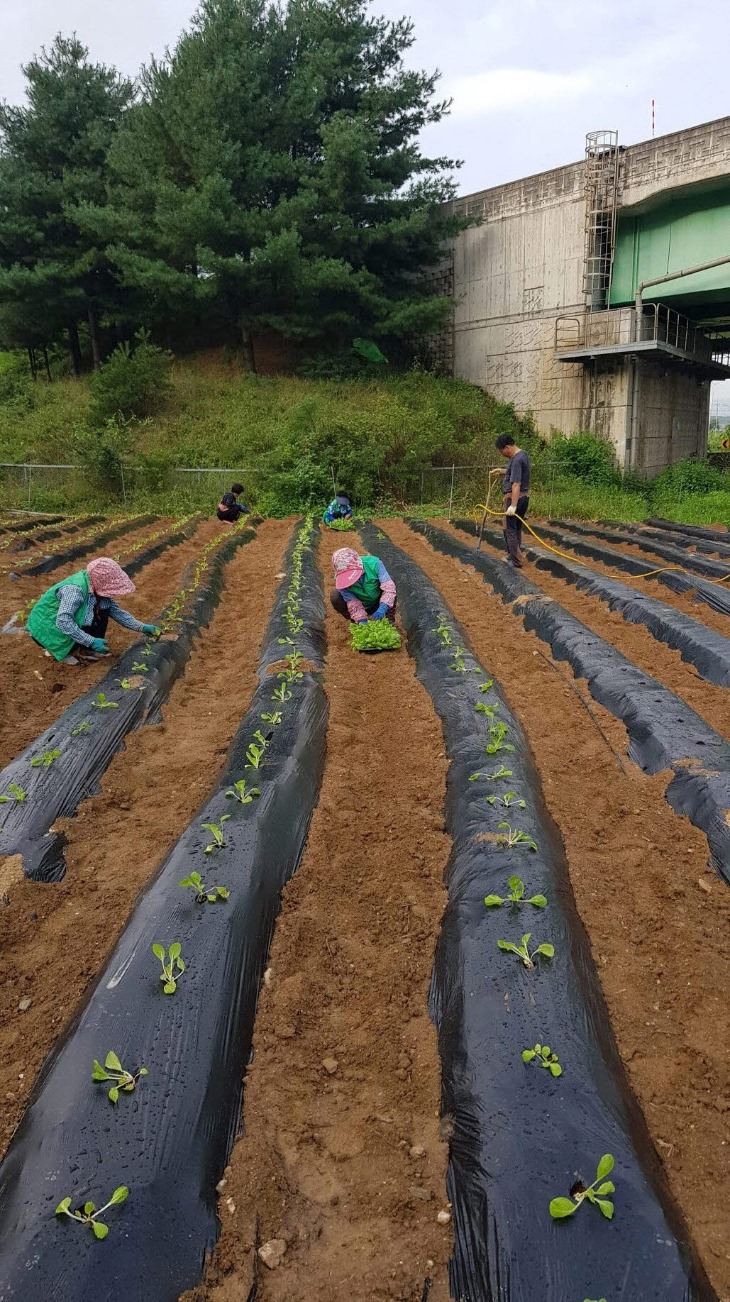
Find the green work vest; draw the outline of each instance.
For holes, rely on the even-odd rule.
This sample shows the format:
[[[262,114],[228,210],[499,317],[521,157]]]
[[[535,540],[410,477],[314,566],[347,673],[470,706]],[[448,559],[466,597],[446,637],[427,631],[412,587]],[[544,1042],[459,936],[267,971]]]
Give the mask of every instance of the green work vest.
[[[365,605],[379,602],[381,594],[381,585],[378,577],[379,559],[373,556],[364,556],[360,558],[364,571],[360,579],[349,588],[348,592],[359,599]]]
[[[63,633],[55,624],[60,604],[60,589],[67,585],[73,585],[81,589],[83,596],[82,602],[74,617],[75,622],[82,628],[86,613],[90,584],[88,573],[83,570],[59,582],[45,592],[33,606],[28,617],[26,627],[35,640],[51,653],[55,660],[60,661],[70,654],[76,644],[74,639]]]

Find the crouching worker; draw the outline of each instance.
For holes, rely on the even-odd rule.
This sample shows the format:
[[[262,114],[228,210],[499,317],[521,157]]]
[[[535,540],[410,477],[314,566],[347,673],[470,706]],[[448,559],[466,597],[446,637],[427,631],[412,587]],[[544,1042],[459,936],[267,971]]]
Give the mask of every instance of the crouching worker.
[[[394,623],[396,603],[396,587],[382,562],[377,557],[368,555],[361,557],[353,548],[341,548],[332,555],[335,574],[335,590],[331,592],[331,601],[334,608],[339,614],[355,623],[364,623],[371,619],[376,621],[385,618]]]
[[[338,492],[335,497],[328,505],[323,515],[323,521],[328,526],[338,520],[352,520],[353,512],[351,501],[348,494],[342,492]]]
[[[109,648],[105,638],[109,618],[126,628],[150,636],[158,636],[159,630],[153,625],[143,624],[118,605],[115,597],[135,592],[135,585],[122,568],[111,558],[102,557],[90,561],[86,568],[59,582],[45,592],[33,606],[27,619],[27,629],[37,644],[56,660],[68,665],[75,665],[109,654]]]
[[[239,483],[234,483],[230,491],[224,494],[217,508],[217,518],[221,521],[232,523],[237,522],[241,515],[248,513],[248,507],[237,501],[238,496],[243,493],[244,487]]]

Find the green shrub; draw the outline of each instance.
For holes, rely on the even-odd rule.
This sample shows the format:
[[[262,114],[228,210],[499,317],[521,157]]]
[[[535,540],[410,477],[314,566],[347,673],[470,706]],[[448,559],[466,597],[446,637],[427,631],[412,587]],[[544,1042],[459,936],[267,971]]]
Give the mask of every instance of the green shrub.
[[[99,370],[90,377],[89,384],[91,399],[89,417],[92,428],[101,429],[111,420],[141,419],[151,415],[161,407],[171,390],[171,369],[173,358],[169,352],[151,343],[147,334],[141,330],[135,337],[137,343],[133,348],[126,342],[119,345]]]
[[[560,473],[572,475],[594,485],[618,486],[622,481],[616,462],[613,448],[609,443],[593,434],[586,432],[574,435],[568,438],[561,434],[554,434],[549,445],[549,459],[560,463]]]
[[[682,496],[692,493],[699,493],[703,494],[718,491],[728,491],[730,487],[730,479],[721,471],[712,467],[706,459],[692,458],[672,464],[651,481],[651,498],[657,500]]]

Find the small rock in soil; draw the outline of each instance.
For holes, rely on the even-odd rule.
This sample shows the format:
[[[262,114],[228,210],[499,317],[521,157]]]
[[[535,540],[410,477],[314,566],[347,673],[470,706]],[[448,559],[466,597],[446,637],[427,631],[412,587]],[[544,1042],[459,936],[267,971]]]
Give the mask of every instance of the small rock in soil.
[[[19,1001],[18,1006],[18,1010],[22,1012],[27,1011],[30,1007],[32,1002],[31,998],[24,998]]]
[[[700,878],[698,881],[698,885],[701,890],[707,894],[711,894],[711,884],[704,879]]]
[[[331,1075],[335,1074],[338,1068],[338,1063],[336,1059],[332,1057],[327,1057],[322,1060],[322,1065],[327,1073]]]
[[[424,1157],[426,1152],[425,1146],[415,1145],[409,1149],[409,1155],[412,1159],[417,1160]]]
[[[258,1256],[270,1270],[274,1270],[281,1264],[287,1249],[287,1245],[284,1239],[272,1239],[263,1245],[258,1251]]]
[[[232,1198],[229,1197],[226,1201],[226,1205],[227,1209],[230,1214],[234,1214],[236,1210],[236,1205]]]
[[[225,1178],[223,1178],[216,1184],[216,1193],[222,1193],[225,1187],[227,1182]]]
[[[410,1196],[419,1201],[426,1202],[430,1202],[432,1199],[432,1194],[430,1190],[420,1186],[411,1186],[409,1189]]]
[[[451,1213],[447,1210],[443,1209],[438,1212],[437,1217],[438,1223],[443,1224],[448,1224],[451,1220]]]

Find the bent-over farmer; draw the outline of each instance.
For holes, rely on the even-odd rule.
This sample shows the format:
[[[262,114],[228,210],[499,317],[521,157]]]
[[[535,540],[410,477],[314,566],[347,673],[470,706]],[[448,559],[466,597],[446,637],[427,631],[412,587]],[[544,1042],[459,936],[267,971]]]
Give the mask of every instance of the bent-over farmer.
[[[355,623],[364,623],[371,619],[376,621],[386,618],[394,622],[397,596],[395,584],[380,559],[372,555],[359,556],[354,549],[345,547],[337,550],[332,556],[335,575],[335,588],[331,593],[331,603],[339,614]]]
[[[154,625],[142,623],[116,603],[115,597],[135,592],[135,585],[118,563],[107,556],[90,560],[86,568],[55,584],[43,594],[33,606],[27,620],[27,631],[49,656],[67,665],[75,665],[109,654],[106,634],[109,618],[132,631],[155,637],[160,632]]]

